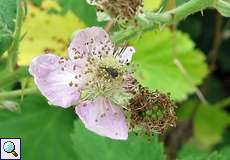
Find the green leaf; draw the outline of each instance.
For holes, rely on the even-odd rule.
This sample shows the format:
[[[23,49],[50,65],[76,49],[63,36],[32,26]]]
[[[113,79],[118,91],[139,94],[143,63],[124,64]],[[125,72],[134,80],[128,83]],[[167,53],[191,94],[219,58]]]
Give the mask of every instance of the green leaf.
[[[103,23],[99,23],[97,20],[96,11],[96,7],[88,4],[86,1],[87,0],[58,0],[59,5],[63,8],[65,12],[69,10],[71,10],[88,26],[93,26],[97,25],[102,26],[105,24]]]
[[[32,0],[32,3],[37,6],[40,6],[42,4],[42,0]]]
[[[144,10],[147,10],[152,11],[158,9],[159,9],[160,5],[162,4],[162,0],[153,0],[155,1],[149,0],[144,0]]]
[[[13,39],[13,37],[12,32],[8,29],[6,25],[5,25],[0,22],[0,56],[8,49]]]
[[[180,151],[179,150],[178,158],[176,159],[181,160],[228,160],[229,156],[229,148],[225,148],[219,151],[215,151],[211,152],[211,153],[205,150],[202,150],[198,148],[197,144],[193,144],[191,145],[184,145]]]
[[[0,36],[0,56],[8,49],[13,39],[13,34],[15,26],[15,22],[17,7],[17,0],[0,0]]]
[[[18,137],[22,138],[22,151],[23,159],[28,160],[64,160],[68,159],[72,160],[77,158],[72,148],[72,143],[69,135],[72,130],[73,126],[73,121],[75,117],[72,109],[67,109],[67,110],[55,107],[52,107],[48,105],[46,100],[40,96],[33,95],[25,98],[21,105],[22,113],[20,114],[13,113],[5,110],[0,109],[0,137]]]
[[[179,6],[189,1],[190,0],[176,0],[176,6]]]
[[[64,15],[56,14],[48,14],[48,10],[52,8],[60,11],[60,8],[56,1],[43,1],[41,5],[42,10],[38,7],[36,7],[30,4],[28,6],[28,15],[24,24],[23,27],[22,33],[26,33],[26,36],[20,44],[20,53],[18,59],[18,65],[26,65],[30,64],[33,58],[38,55],[48,50],[54,53],[62,56],[66,56],[67,47],[70,39],[73,33],[77,30],[85,27],[85,25],[80,22],[79,18],[75,16],[71,10]]]
[[[221,149],[220,153],[228,157],[230,157],[230,146],[226,147],[225,147]]]
[[[187,144],[183,145],[179,152],[178,152],[177,156],[178,160],[182,160],[185,159],[190,160],[188,159],[194,160],[191,158],[193,158],[197,157],[197,159],[195,160],[202,160],[202,158],[207,157],[208,155],[207,151],[202,150],[199,148],[198,147],[196,143],[192,141],[192,143],[191,144]],[[198,159],[198,156],[199,156],[200,159]]]
[[[173,39],[171,31],[168,29],[158,32],[150,32],[144,33],[142,37],[138,40],[133,40],[132,43],[136,49],[136,53],[134,56],[134,63],[140,64],[137,68],[136,77],[143,85],[148,87],[153,90],[157,89],[163,92],[170,92],[173,99],[179,101],[185,100],[188,94],[194,93],[195,89],[193,85],[186,76],[184,76],[180,70],[173,61]],[[185,34],[178,31],[176,35],[176,44],[177,57],[180,61],[196,85],[201,84],[202,80],[206,75],[208,70],[203,53],[198,50],[194,49],[194,44],[190,38]]]
[[[3,76],[1,77],[5,76],[1,74],[5,68],[6,66],[6,62],[7,62],[5,58],[1,58],[3,59],[0,59],[0,74]]]
[[[215,106],[203,105],[199,106],[199,107],[195,116],[194,125],[194,135],[196,139],[200,144],[201,146],[206,148],[211,146],[219,142],[220,142],[221,139],[225,129],[230,123],[230,118],[229,114]],[[178,111],[177,114],[180,120],[181,119],[187,119],[191,114],[193,110],[193,109],[197,104],[193,101],[189,101],[181,107]]]
[[[1,22],[7,25],[8,28],[13,31],[15,27],[15,21],[14,21],[16,17],[17,5],[17,0],[0,0],[0,5],[1,9],[0,12]]]
[[[79,156],[80,160],[115,160],[119,159],[124,160],[149,160],[150,157],[154,157],[154,160],[164,160],[165,158],[162,144],[158,143],[157,136],[154,136],[151,141],[148,142],[147,138],[143,136],[142,137],[136,136],[132,134],[129,135],[129,139],[126,141],[122,141],[112,140],[108,138],[102,137],[93,133],[86,129],[80,121],[76,121],[74,126],[75,126],[74,132],[71,137],[74,144],[74,147],[75,151]]]

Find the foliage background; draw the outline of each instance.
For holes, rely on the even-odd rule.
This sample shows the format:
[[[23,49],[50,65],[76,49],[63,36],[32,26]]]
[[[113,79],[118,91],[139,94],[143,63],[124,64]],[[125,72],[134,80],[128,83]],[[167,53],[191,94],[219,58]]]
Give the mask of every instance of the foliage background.
[[[154,30],[144,33],[140,36],[132,38],[129,43],[136,47],[137,52],[134,57],[134,62],[140,65],[135,75],[142,84],[154,90],[157,89],[165,93],[169,92],[177,104],[178,126],[170,130],[164,135],[160,136],[154,135],[149,142],[145,136],[138,136],[131,134],[128,141],[114,141],[94,134],[85,129],[74,113],[72,108],[66,110],[49,105],[45,99],[39,93],[25,96],[16,97],[10,98],[1,93],[18,89],[23,89],[33,85],[31,78],[27,75],[14,74],[10,76],[5,70],[7,58],[7,52],[10,48],[14,40],[15,22],[17,11],[17,0],[0,0],[0,102],[0,137],[21,137],[23,159],[34,159],[54,160],[75,159],[94,160],[120,159],[124,160],[143,159],[162,160],[168,158],[186,160],[200,160],[207,159],[216,160],[229,159],[230,155],[230,97],[230,38],[230,22],[228,18],[224,18],[215,10],[204,10],[203,15],[199,12],[178,23],[176,35],[168,27],[157,26]],[[66,55],[66,49],[71,38],[77,30],[94,25],[105,27],[106,22],[97,23],[95,8],[89,5],[83,0],[30,0],[28,4],[27,16],[22,28],[23,38],[19,45],[18,70],[23,70],[30,63],[32,58],[47,50],[52,51],[60,55]],[[174,1],[168,0],[145,0],[145,9],[149,11],[176,7],[189,0],[178,0]],[[173,62],[173,49],[176,45],[177,57],[186,70],[187,74],[183,74],[179,68]],[[199,89],[205,96],[209,104],[201,104],[195,93]],[[176,36],[176,44],[173,40],[172,36]],[[8,78],[8,83],[1,83]],[[113,29],[115,33],[118,28]]]

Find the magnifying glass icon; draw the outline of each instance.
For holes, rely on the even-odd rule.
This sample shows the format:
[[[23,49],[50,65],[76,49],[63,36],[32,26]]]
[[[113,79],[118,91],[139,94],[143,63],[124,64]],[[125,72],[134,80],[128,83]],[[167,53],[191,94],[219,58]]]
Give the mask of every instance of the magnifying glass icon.
[[[4,143],[3,146],[3,150],[8,153],[10,153],[16,157],[18,156],[17,152],[15,150],[15,146],[13,142],[9,141],[8,141]]]

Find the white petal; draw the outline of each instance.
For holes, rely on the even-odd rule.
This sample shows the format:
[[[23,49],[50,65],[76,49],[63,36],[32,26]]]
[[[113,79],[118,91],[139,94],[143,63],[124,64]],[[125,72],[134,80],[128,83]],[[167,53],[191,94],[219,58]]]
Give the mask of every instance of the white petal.
[[[117,55],[117,58],[121,63],[126,64],[130,63],[132,59],[132,57],[135,52],[135,48],[130,46],[129,46],[123,51],[122,52],[118,57]],[[118,51],[119,53],[119,50]]]
[[[79,117],[85,125],[85,127],[94,132],[102,136],[105,136],[114,139],[122,140],[126,140],[128,137],[128,128],[124,115],[119,109],[119,108],[111,103],[108,99],[102,97],[98,97],[93,101],[87,101],[82,103],[78,106],[76,108],[76,113],[77,113]]]
[[[99,11],[97,11],[97,20],[100,21],[109,21],[111,18],[107,13]]]
[[[70,59],[75,60],[76,60],[76,56],[80,56],[85,57],[95,55],[107,54],[111,54],[112,55],[114,49],[111,41],[109,38],[109,36],[102,28],[98,27],[90,27],[92,28],[87,28],[79,31],[75,37],[70,44],[69,49],[68,47],[68,52]]]
[[[80,90],[84,87],[84,83],[86,83],[81,79],[76,79],[75,76],[80,74],[80,69],[74,63],[69,60],[68,61],[57,56],[52,54],[43,54],[33,59],[29,69],[30,74],[34,76],[34,79],[37,86],[41,92],[52,104],[66,108],[66,107],[70,107],[72,105],[76,104],[80,97]],[[74,86],[77,85],[79,86]]]

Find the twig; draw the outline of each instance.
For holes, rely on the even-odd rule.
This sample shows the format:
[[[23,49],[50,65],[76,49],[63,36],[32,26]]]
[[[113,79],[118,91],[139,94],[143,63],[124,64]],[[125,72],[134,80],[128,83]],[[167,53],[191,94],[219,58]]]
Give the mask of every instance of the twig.
[[[216,1],[217,0],[191,0],[179,6],[174,9],[161,13],[147,12],[145,13],[145,17],[148,22],[148,23],[139,27],[134,26],[130,26],[125,30],[120,31],[115,33],[112,38],[113,42],[117,42],[118,43],[128,39],[131,37],[135,36],[142,31],[142,32],[152,30],[156,25],[167,25],[174,24],[184,19],[188,16],[194,13],[201,11],[210,7],[215,7]]]
[[[200,100],[203,103],[207,104],[207,101],[204,96],[200,90],[196,85],[191,77],[185,68],[177,57],[176,52],[177,54],[176,47],[176,25],[174,25],[176,24],[172,25],[172,43],[173,47],[172,45],[173,50],[172,51],[173,57],[173,61],[174,63],[180,71],[185,78],[187,78],[187,79],[191,85],[195,88],[195,92],[197,96]]]
[[[28,67],[20,67],[18,68],[12,72],[8,72],[8,70],[7,69],[1,72],[0,71],[0,75],[5,75],[0,78],[0,86],[6,85],[17,81],[29,75],[28,71]]]
[[[14,39],[11,46],[8,51],[8,61],[7,63],[9,71],[11,72],[15,69],[17,61],[18,52],[19,48],[19,44],[21,40],[21,31],[23,22],[26,15],[25,16],[26,12],[25,3],[27,3],[23,0],[19,0],[18,2],[17,0],[17,9],[16,22],[15,26]]]
[[[201,102],[206,104],[208,103],[200,89],[196,86],[193,80],[190,75],[189,75],[187,71],[183,66],[181,62],[177,59],[174,59],[174,62],[183,75],[187,78],[190,83],[195,89],[196,94],[198,98],[199,98]]]
[[[221,43],[222,37],[222,16],[217,12],[216,11],[216,15],[215,22],[216,22],[215,27],[215,31],[213,39],[213,44],[212,48],[209,53],[210,63],[209,65],[210,71],[205,81],[203,86],[202,87],[201,89],[204,93],[207,90],[208,86],[208,82],[210,77],[215,70],[216,68],[216,63],[218,51],[219,47]]]
[[[229,106],[230,106],[230,97],[227,97],[227,98],[216,103],[213,105],[219,108],[223,108]]]
[[[213,46],[209,54],[210,56],[210,69],[212,73],[216,68],[216,63],[218,51],[219,47],[221,43],[222,37],[222,30],[221,32],[222,26],[222,17],[217,11],[216,13],[216,17],[215,32],[213,40],[213,45],[211,46]]]
[[[23,95],[31,94],[36,93],[38,92],[37,88],[25,88],[27,89],[23,89],[11,91],[1,92],[0,95],[0,99],[10,98],[15,97],[19,97]]]

